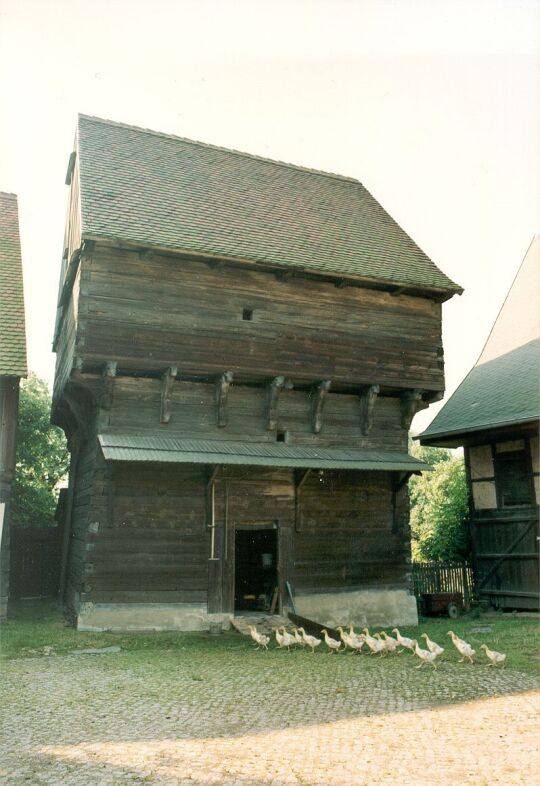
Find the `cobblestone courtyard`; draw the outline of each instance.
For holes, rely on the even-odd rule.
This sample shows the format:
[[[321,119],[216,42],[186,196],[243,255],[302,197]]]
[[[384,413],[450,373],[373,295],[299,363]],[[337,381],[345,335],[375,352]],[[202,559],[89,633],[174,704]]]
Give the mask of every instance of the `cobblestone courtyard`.
[[[249,786],[349,786],[396,783],[471,786],[534,784],[540,770],[539,739],[540,682],[536,677],[508,669],[496,671],[486,666],[443,662],[437,672],[415,669],[416,661],[408,654],[383,660],[361,656],[254,651],[230,637],[198,656],[182,649],[102,655],[65,655],[15,660],[4,664],[2,678],[3,749],[0,753],[0,782],[8,786],[48,784],[95,786],[134,784]]]

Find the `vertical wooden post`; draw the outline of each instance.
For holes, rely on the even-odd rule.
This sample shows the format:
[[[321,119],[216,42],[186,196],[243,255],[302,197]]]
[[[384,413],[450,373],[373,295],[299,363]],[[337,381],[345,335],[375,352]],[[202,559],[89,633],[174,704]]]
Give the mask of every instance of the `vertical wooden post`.
[[[0,376],[0,503],[3,503],[3,516],[0,545],[0,622],[6,619],[9,593],[10,549],[11,505],[11,494],[15,468],[16,446],[16,435],[19,393],[19,377]]]

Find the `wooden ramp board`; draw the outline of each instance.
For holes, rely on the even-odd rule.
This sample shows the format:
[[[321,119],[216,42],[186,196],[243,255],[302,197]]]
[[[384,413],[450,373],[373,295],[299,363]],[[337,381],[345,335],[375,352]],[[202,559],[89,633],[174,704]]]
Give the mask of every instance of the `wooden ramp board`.
[[[325,629],[330,637],[340,641],[340,635],[338,631],[334,629],[312,620],[293,613],[289,613],[289,619],[295,627],[300,627],[304,629],[307,634],[321,637],[321,631]]]

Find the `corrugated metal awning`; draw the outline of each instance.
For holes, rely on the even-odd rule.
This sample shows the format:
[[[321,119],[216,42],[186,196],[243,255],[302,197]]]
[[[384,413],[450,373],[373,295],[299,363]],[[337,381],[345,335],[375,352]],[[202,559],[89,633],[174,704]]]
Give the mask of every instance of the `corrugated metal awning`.
[[[97,436],[105,459],[113,461],[138,462],[184,463],[281,467],[288,468],[344,469],[385,470],[412,472],[432,469],[428,465],[404,453],[380,451],[371,449],[327,448],[269,442],[250,442],[184,439],[151,435],[133,435],[105,433]]]

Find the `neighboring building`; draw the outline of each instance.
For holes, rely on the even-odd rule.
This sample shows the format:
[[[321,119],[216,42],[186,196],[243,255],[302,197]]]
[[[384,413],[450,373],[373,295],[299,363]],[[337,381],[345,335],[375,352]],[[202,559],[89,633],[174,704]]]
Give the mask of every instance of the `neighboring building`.
[[[223,617],[271,602],[286,606],[291,585],[298,613],[322,620],[381,623],[416,622],[416,605],[408,586],[410,541],[406,479],[425,466],[407,454],[408,429],[415,412],[442,396],[444,385],[440,303],[460,291],[425,255],[357,181],[82,115],[68,169],[70,198],[55,341],[57,360],[52,419],[66,431],[72,458],[66,514],[63,581],[65,601],[80,628],[194,628],[207,626],[210,613]]]
[[[6,619],[9,589],[10,541],[10,499],[15,466],[15,449],[20,378],[27,375],[22,266],[19,233],[17,198],[14,194],[0,192],[0,622]]]
[[[478,362],[419,439],[423,445],[450,447],[464,446],[467,473],[471,491],[471,526],[477,589],[480,596],[503,608],[539,608],[539,507],[540,501],[539,429],[540,407],[540,236],[535,236],[499,314]]]

